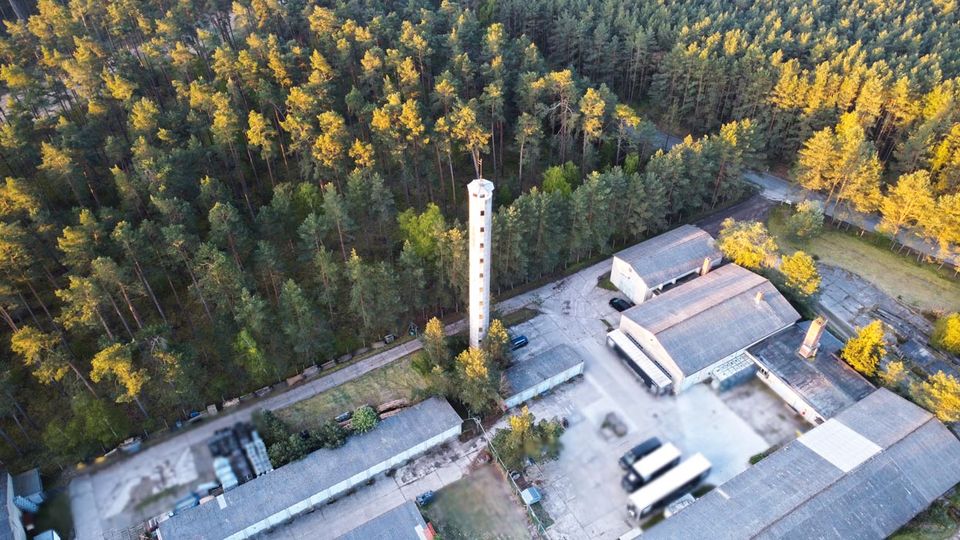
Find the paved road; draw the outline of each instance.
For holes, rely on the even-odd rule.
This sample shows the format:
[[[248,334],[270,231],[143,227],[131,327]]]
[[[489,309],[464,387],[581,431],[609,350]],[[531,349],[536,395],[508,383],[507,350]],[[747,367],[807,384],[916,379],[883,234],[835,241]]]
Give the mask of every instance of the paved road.
[[[249,419],[253,411],[261,408],[278,409],[335,387],[393,362],[422,348],[422,343],[417,339],[356,362],[339,370],[283,392],[205,420],[202,424],[169,439],[148,447],[137,454],[77,477],[70,484],[71,505],[78,540],[100,540],[106,536],[117,537],[116,530],[135,525],[136,518],[130,515],[130,508],[145,496],[141,491],[144,484],[167,485],[195,482],[197,473],[191,448],[205,443],[215,431]],[[599,275],[609,271],[613,259],[607,259],[563,279],[498,303],[495,307],[500,313],[509,313],[531,304],[538,304],[570,283],[576,283],[580,286],[593,288]],[[461,320],[446,326],[448,336],[466,330],[467,320]]]
[[[745,179],[761,188],[763,196],[774,201],[793,203],[804,200],[816,200],[824,203],[825,197],[821,194],[798,186],[780,177],[767,173],[748,170],[744,175]],[[947,263],[955,267],[960,267],[960,255],[942,252],[936,243],[924,240],[914,229],[905,229],[896,234],[896,241],[916,252],[921,253],[935,260]],[[869,232],[876,232],[881,218],[875,214],[864,214],[832,203],[828,205],[824,204],[824,213],[834,219],[854,226]]]
[[[805,200],[817,200],[824,203],[825,198],[822,194],[806,189],[783,178],[767,172],[748,170],[743,174],[745,180],[761,188],[761,194],[769,200],[791,204]],[[921,253],[935,260],[960,268],[960,254],[943,253],[935,242],[925,241],[915,230],[905,229],[896,234],[896,241],[916,252]],[[881,218],[875,214],[866,214],[833,204],[824,205],[824,212],[827,216],[869,232],[876,232]],[[659,132],[654,143],[666,151],[683,141],[679,138]]]

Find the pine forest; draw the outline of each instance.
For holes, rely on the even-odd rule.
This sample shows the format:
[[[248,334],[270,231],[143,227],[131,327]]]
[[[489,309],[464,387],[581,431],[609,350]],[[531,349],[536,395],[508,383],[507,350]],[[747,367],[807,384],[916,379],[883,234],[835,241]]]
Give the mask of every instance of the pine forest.
[[[832,204],[883,214],[891,228],[911,227],[946,251],[960,244],[960,19],[956,0],[755,0],[545,0],[537,1],[219,0],[9,0],[0,45],[0,327],[0,461],[65,466],[104,452],[130,436],[162,429],[207,405],[245,394],[437,317],[457,317],[466,303],[466,183],[480,176],[496,183],[493,289],[499,295],[551,278],[751,194],[741,175],[748,168],[781,170],[805,187],[822,191]],[[667,151],[666,133],[690,134]]]

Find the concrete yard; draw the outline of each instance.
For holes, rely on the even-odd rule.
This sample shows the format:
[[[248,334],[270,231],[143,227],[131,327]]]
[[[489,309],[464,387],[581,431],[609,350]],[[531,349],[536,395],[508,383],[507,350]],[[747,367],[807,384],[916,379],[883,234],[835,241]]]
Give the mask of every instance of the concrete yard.
[[[559,460],[529,467],[525,474],[543,489],[543,506],[554,522],[547,535],[554,538],[615,538],[632,528],[626,512],[627,494],[619,487],[622,473],[617,464],[620,454],[653,434],[678,446],[686,457],[701,451],[714,465],[707,483],[717,485],[746,469],[750,457],[767,449],[773,440],[793,431],[793,419],[782,417],[783,405],[762,395],[741,397],[753,405],[777,409],[759,423],[754,414],[742,418],[722,397],[706,386],[698,386],[679,396],[652,397],[606,344],[606,333],[618,325],[620,314],[607,304],[616,293],[597,287],[599,277],[611,271],[610,258],[558,281],[497,304],[497,309],[504,314],[528,306],[542,314],[510,329],[513,334],[527,334],[531,344],[516,354],[516,362],[560,344],[572,346],[585,360],[585,375],[528,404],[538,418],[562,416],[571,421]],[[121,528],[157,513],[158,508],[145,504],[138,513],[130,511],[152,494],[165,494],[155,502],[168,507],[178,494],[207,479],[209,459],[204,444],[214,428],[247,418],[252,407],[226,417],[222,417],[92,475],[82,475],[71,484],[71,497],[81,539],[102,538],[109,529]],[[398,471],[395,477],[378,476],[375,483],[270,533],[267,538],[331,538],[430,489],[437,490],[468,474],[480,442],[476,439],[466,445],[454,444],[443,453],[427,455]],[[283,407],[389,363],[412,351],[404,350],[378,360],[357,373],[335,372],[332,376],[295,390],[266,400],[271,408]],[[608,438],[599,430],[605,416],[613,411],[627,427],[626,436]]]
[[[700,451],[712,462],[713,468],[707,483],[717,485],[748,468],[750,457],[767,449],[771,444],[709,387],[701,384],[679,396],[654,397],[645,390],[632,373],[605,344],[607,328],[617,326],[620,315],[606,304],[615,294],[597,287],[597,278],[609,269],[609,262],[580,272],[557,284],[535,291],[536,302],[542,315],[513,328],[511,332],[528,336],[531,344],[519,352],[514,361],[520,361],[558,344],[570,344],[586,361],[583,380],[576,379],[529,403],[529,409],[537,418],[566,417],[571,425],[562,438],[564,447],[559,460],[529,467],[526,476],[542,488],[544,508],[555,522],[547,531],[550,538],[616,538],[633,527],[626,512],[627,495],[619,485],[623,474],[616,460],[632,446],[653,435],[677,445],[686,457]],[[600,432],[604,417],[612,411],[629,429],[622,438]],[[779,433],[792,431],[791,419],[785,418],[783,424],[768,428]],[[760,399],[759,405],[777,407],[777,412],[783,412],[782,403]],[[781,417],[771,414],[774,425]]]
[[[311,513],[300,516],[286,525],[265,533],[264,538],[282,540],[327,540],[335,538],[349,531],[355,527],[406,502],[415,500],[416,496],[428,490],[436,491],[461,479],[474,468],[474,460],[481,449],[485,446],[480,438],[475,438],[465,443],[452,442],[422,456],[401,468],[391,478],[382,474],[376,476],[373,484],[359,488],[355,493],[340,498],[335,502],[319,508]]]
[[[741,417],[771,446],[784,444],[795,439],[801,434],[813,428],[811,424],[793,410],[760,379],[755,377],[749,381],[731,389],[720,396],[724,403]]]

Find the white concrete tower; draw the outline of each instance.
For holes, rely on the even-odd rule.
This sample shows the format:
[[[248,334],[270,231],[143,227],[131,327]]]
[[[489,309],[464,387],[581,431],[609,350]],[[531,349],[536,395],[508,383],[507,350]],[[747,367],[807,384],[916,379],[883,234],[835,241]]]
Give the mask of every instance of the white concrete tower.
[[[485,336],[489,325],[490,297],[490,288],[492,224],[492,199],[494,188],[493,182],[483,179],[477,179],[468,184],[469,214],[469,300],[470,346],[478,347]]]

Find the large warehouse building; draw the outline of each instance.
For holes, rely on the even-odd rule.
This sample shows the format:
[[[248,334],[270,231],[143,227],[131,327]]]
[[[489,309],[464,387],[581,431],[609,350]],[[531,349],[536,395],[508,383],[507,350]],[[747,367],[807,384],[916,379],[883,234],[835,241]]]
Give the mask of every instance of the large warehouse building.
[[[741,365],[751,365],[741,358],[747,348],[794,324],[801,317],[768,280],[735,264],[727,264],[681,286],[670,290],[649,301],[622,312],[619,331],[635,345],[639,355],[633,360],[634,366],[655,366],[662,374],[651,374],[650,379],[662,378],[663,373],[672,381],[672,391],[677,393],[712,377],[714,370],[722,370],[729,361]]]
[[[444,399],[431,398],[383,421],[371,432],[350,437],[342,448],[319,450],[299,461],[288,464],[218,496],[216,500],[187,510],[160,524],[158,540],[238,540],[252,537],[269,530],[337,496],[379,474],[458,436],[461,431],[461,418]]]
[[[610,281],[634,303],[639,304],[649,299],[655,294],[685,278],[702,273],[721,264],[722,256],[714,239],[706,232],[692,225],[684,225],[619,252],[613,258]]]
[[[704,496],[675,515],[645,531],[644,538],[727,539],[762,538],[870,539],[884,538],[900,528],[960,480],[960,443],[941,422],[928,412],[885,389],[879,389]]]

